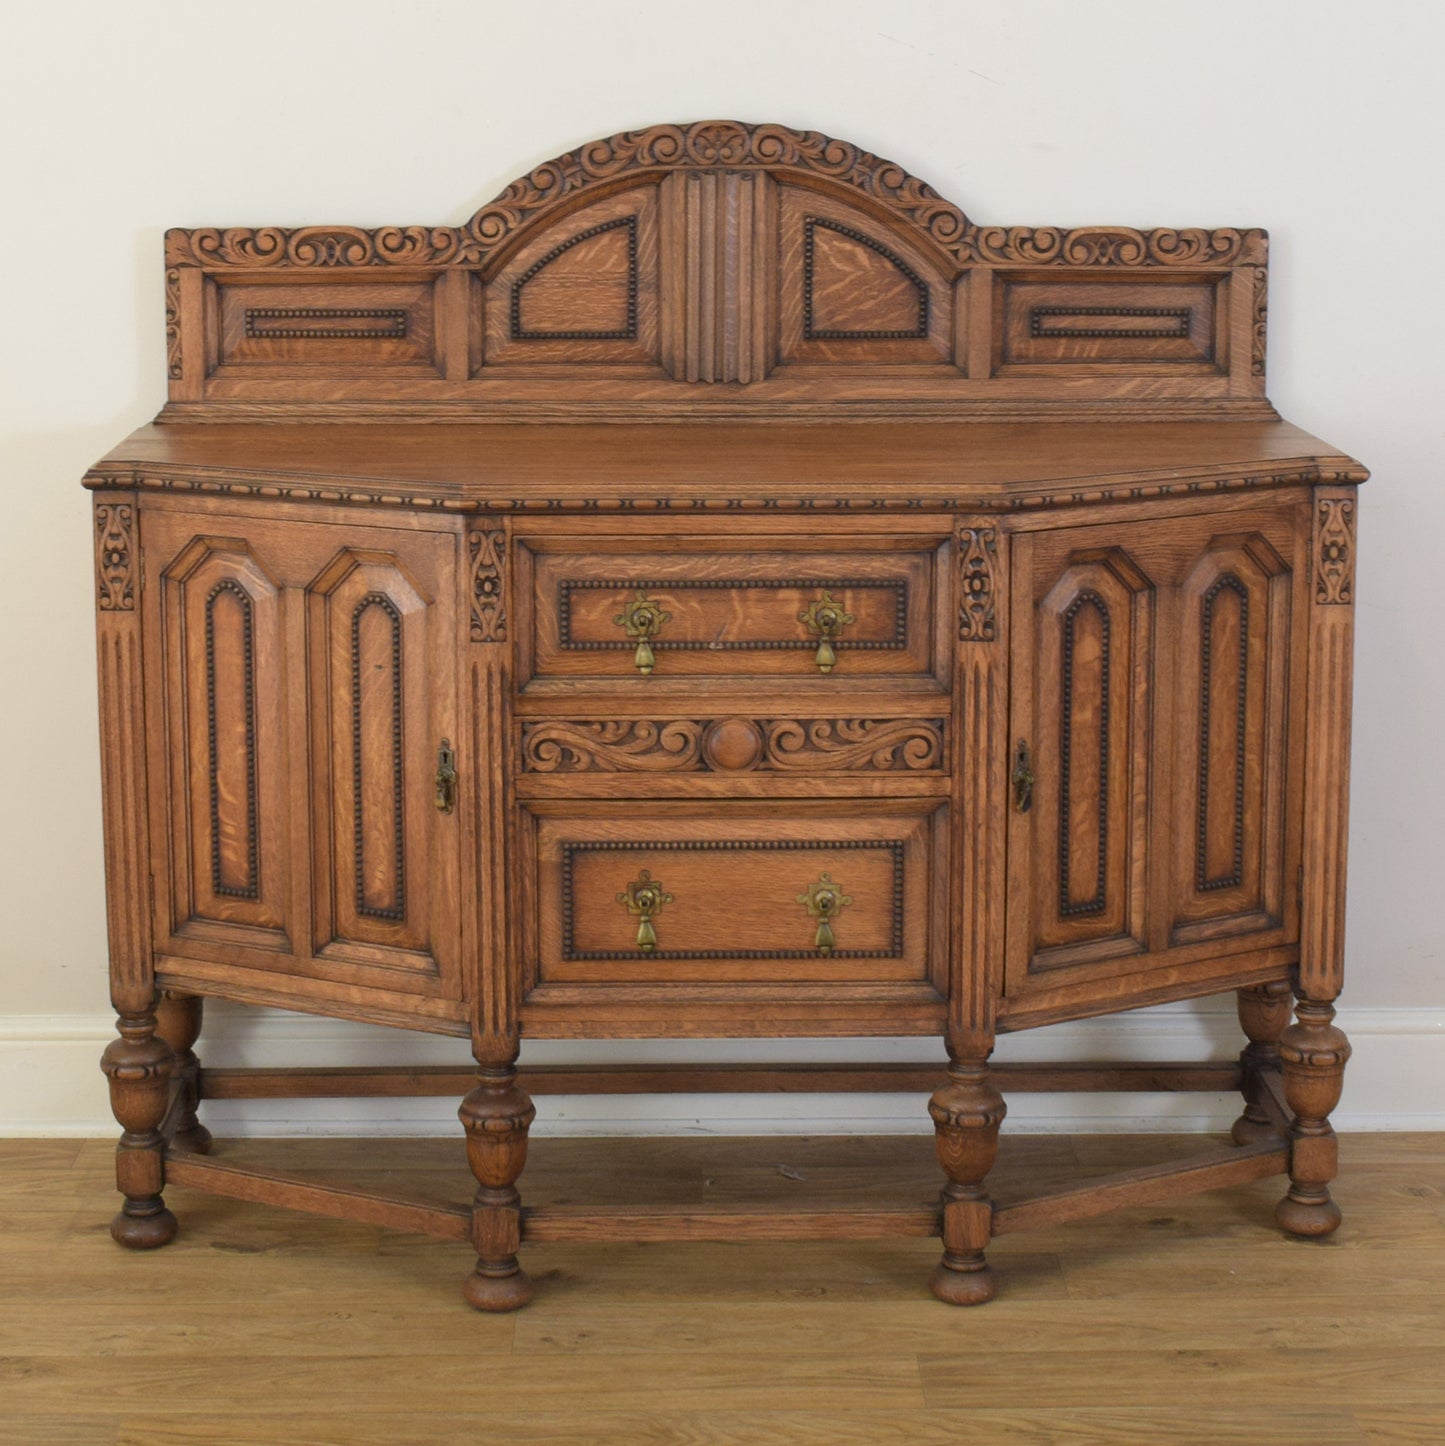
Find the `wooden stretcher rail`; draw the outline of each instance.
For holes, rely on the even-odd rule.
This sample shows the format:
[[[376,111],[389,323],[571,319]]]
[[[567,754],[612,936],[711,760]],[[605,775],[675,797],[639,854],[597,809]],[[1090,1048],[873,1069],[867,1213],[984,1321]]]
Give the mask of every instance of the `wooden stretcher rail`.
[[[1277,1069],[1261,1071],[1257,1077],[1259,1088],[1259,1102],[1281,1127],[1282,1131],[1287,1130],[1295,1114],[1285,1098],[1282,1073]]]
[[[1098,1178],[1079,1185],[1068,1185],[1010,1205],[995,1204],[991,1233],[996,1235],[1085,1219],[1131,1205],[1152,1204],[1194,1193],[1246,1183],[1288,1170],[1289,1148],[1280,1141],[1272,1140],[1245,1146],[1227,1146],[1177,1162]]]
[[[767,1066],[744,1064],[634,1066],[628,1065],[576,1065],[523,1067],[517,1081],[529,1094],[602,1094],[784,1092],[900,1092],[928,1094],[937,1087],[946,1067],[905,1063],[872,1063],[856,1065],[806,1064]],[[198,1088],[203,1099],[418,1097],[464,1096],[476,1083],[473,1070],[448,1066],[202,1069]],[[1166,1062],[1003,1064],[992,1066],[990,1076],[1003,1093],[1070,1092],[1236,1092],[1243,1082],[1240,1066],[1234,1061],[1191,1063]]]
[[[753,1204],[695,1207],[660,1205],[565,1205],[522,1208],[521,1237],[525,1242],[625,1242],[918,1238],[940,1235],[941,1209],[932,1203],[877,1204],[814,1209]],[[1272,1140],[1244,1146],[1224,1146],[1178,1161],[1099,1177],[1082,1183],[1058,1187],[1016,1202],[994,1205],[992,1235],[1081,1220],[1124,1207],[1157,1203],[1183,1195],[1237,1185],[1287,1171],[1289,1151],[1284,1141]],[[229,1164],[182,1151],[171,1151],[166,1160],[166,1183],[184,1185],[217,1195],[460,1241],[470,1239],[472,1211],[466,1206],[441,1206]]]
[[[430,1205],[341,1186],[326,1185],[286,1175],[243,1168],[184,1152],[168,1152],[165,1167],[166,1184],[185,1185],[216,1195],[460,1241],[470,1239],[471,1209]]]
[[[846,1239],[859,1240],[904,1237],[928,1237],[940,1234],[940,1213],[937,1205],[911,1205],[821,1209],[750,1207],[725,1208],[565,1206],[522,1208],[522,1238],[525,1243],[598,1241],[623,1242]]]

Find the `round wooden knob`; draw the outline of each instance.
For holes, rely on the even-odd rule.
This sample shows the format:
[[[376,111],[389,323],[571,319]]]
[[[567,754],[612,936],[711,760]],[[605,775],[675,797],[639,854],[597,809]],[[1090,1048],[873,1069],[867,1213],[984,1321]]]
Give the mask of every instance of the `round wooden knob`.
[[[756,724],[746,718],[734,717],[713,722],[704,733],[702,744],[703,756],[711,768],[727,771],[738,771],[753,768],[761,759],[763,747],[762,734]]]

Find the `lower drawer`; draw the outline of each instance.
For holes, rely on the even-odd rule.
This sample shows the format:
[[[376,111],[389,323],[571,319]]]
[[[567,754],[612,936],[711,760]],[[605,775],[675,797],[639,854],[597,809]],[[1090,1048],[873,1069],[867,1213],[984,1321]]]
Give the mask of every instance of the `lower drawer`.
[[[758,983],[923,984],[945,978],[942,868],[946,865],[946,809],[934,800],[908,804],[596,804],[537,805],[532,817],[537,946],[532,986],[658,984],[676,988]]]

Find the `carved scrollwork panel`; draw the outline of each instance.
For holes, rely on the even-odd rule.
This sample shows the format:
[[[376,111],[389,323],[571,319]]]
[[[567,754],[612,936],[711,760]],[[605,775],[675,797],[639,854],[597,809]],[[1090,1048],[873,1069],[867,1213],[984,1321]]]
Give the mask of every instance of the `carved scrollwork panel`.
[[[930,186],[892,162],[820,132],[723,120],[651,127],[599,139],[535,168],[482,208],[462,227],[391,226],[372,229],[330,226],[174,230],[167,233],[167,265],[327,268],[384,265],[475,266],[485,263],[517,230],[558,203],[571,202],[580,191],[632,174],[720,168],[807,172],[855,191],[920,232],[957,263],[1055,264],[1073,266],[1214,266],[1264,263],[1267,243],[1263,230],[1185,228],[1142,231],[1124,227],[978,227]]]
[[[167,346],[167,373],[172,380],[179,379],[183,376],[182,344],[180,318],[181,310],[180,285],[180,273],[178,269],[168,268],[165,278],[165,330]]]
[[[471,610],[470,637],[473,642],[505,642],[507,635],[507,620],[505,586],[505,533],[500,530],[482,530],[469,532],[468,545],[471,562]]]
[[[1266,363],[1268,297],[1268,269],[1264,266],[1256,266],[1253,270],[1253,302],[1252,325],[1251,374],[1261,378],[1265,375]]]
[[[959,638],[965,642],[992,642],[997,637],[995,597],[997,560],[996,528],[964,528],[959,530],[960,579]]]
[[[101,503],[95,507],[97,582],[97,603],[100,611],[131,611],[135,607],[133,573],[134,543],[134,526],[133,509],[130,505]]]
[[[704,725],[692,720],[649,721],[645,720],[549,721],[526,725],[523,732],[523,770],[534,773],[692,771],[702,769],[701,744]]]
[[[715,771],[706,740],[711,720],[677,719],[673,720],[550,720],[524,725],[522,737],[523,771],[539,774],[602,772],[682,772]],[[865,771],[928,772],[943,768],[943,723],[937,719],[791,719],[759,720],[762,745],[754,766],[763,770],[783,772]]]
[[[1319,501],[1316,528],[1317,550],[1316,603],[1347,606],[1353,603],[1355,536],[1355,505],[1351,498],[1324,498]]]
[[[771,720],[764,725],[764,766],[779,770],[804,771],[931,771],[942,767],[943,744],[942,725],[938,720],[895,719],[879,720],[854,719],[811,720]]]

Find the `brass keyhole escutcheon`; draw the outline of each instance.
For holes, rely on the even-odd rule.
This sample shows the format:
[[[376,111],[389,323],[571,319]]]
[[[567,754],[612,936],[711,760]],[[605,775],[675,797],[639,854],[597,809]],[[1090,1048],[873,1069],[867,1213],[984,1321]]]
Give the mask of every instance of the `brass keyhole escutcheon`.
[[[666,903],[673,902],[673,895],[665,891],[659,882],[653,880],[649,870],[643,869],[637,878],[616,895],[617,901],[625,905],[631,915],[638,917],[637,946],[641,952],[650,953],[656,948],[657,938],[653,920]]]
[[[439,744],[434,782],[435,788],[434,804],[437,810],[444,813],[451,813],[455,807],[457,783],[456,757],[448,739],[443,738]]]
[[[655,658],[651,643],[671,616],[657,601],[647,597],[644,590],[639,589],[635,597],[626,603],[622,612],[614,618],[614,623],[623,627],[628,638],[638,640],[633,662],[643,676],[651,674],[655,665]]]
[[[825,872],[797,898],[797,902],[806,906],[810,915],[819,921],[815,933],[814,946],[822,956],[830,954],[836,945],[832,922],[842,909],[852,904],[852,897],[847,895],[832,881],[829,873]]]
[[[1032,805],[1032,792],[1035,781],[1028,744],[1026,740],[1020,739],[1016,746],[1013,772],[1011,778],[1014,796],[1014,808],[1019,813],[1028,813]]]
[[[812,602],[799,618],[820,640],[814,660],[822,673],[829,674],[838,660],[834,644],[841,636],[843,628],[855,621],[855,616],[846,611],[843,605],[832,598],[830,591],[824,590],[819,598]]]

